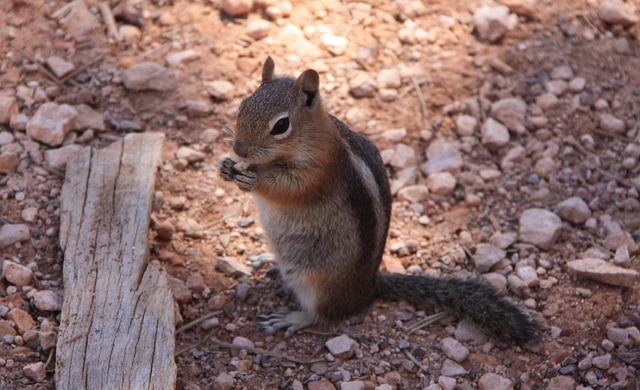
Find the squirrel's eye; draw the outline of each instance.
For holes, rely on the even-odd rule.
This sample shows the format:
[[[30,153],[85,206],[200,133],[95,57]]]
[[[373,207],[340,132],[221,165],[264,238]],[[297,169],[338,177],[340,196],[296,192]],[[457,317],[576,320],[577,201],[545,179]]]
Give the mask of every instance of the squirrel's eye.
[[[272,135],[279,135],[284,133],[289,129],[290,125],[289,118],[287,117],[283,117],[278,120],[274,125],[270,133]]]

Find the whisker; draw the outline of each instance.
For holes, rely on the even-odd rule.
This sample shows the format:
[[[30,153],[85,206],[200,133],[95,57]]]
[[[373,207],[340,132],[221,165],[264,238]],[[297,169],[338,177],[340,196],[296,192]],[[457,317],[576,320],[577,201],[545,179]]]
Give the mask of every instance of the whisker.
[[[231,141],[235,141],[236,135],[235,137],[235,132],[230,128],[224,124],[222,124],[220,129],[223,134],[224,137],[222,138],[233,140]]]

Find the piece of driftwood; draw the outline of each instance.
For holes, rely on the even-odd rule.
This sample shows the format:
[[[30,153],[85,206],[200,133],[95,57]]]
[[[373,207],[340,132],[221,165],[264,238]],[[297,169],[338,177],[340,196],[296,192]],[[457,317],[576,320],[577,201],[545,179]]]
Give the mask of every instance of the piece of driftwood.
[[[160,161],[163,134],[158,133],[131,134],[102,150],[85,149],[68,163],[61,198],[60,245],[64,252],[63,280],[64,284],[64,301],[57,345],[55,378],[57,389],[174,389],[176,381],[175,348],[174,301],[164,272],[156,262],[148,262],[148,232],[156,172]]]

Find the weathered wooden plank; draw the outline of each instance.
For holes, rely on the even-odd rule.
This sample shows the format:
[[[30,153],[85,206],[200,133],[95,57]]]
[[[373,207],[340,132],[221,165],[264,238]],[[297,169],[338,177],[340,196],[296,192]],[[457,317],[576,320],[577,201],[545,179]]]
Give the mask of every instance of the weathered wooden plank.
[[[61,221],[60,244],[65,253],[63,275],[65,295],[56,355],[56,384],[58,389],[171,389],[175,387],[176,378],[173,298],[164,272],[156,262],[148,263],[148,231],[156,171],[159,164],[163,135],[159,133],[132,134],[102,150],[86,149],[68,163],[61,198]]]

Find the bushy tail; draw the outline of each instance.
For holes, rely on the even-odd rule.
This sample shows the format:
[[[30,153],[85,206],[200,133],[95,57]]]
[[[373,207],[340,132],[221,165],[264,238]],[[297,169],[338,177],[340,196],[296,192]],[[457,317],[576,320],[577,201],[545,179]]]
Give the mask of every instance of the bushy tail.
[[[533,344],[539,341],[538,324],[530,317],[504,298],[490,286],[479,281],[471,280],[465,280],[449,277],[416,276],[400,274],[378,273],[376,292],[378,298],[390,300],[404,300],[415,305],[422,305],[427,304],[436,305],[450,313],[458,319],[466,319],[477,325],[487,334],[495,339],[523,345],[528,344]]]

